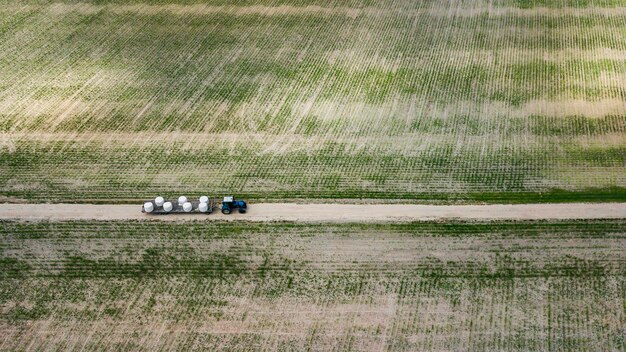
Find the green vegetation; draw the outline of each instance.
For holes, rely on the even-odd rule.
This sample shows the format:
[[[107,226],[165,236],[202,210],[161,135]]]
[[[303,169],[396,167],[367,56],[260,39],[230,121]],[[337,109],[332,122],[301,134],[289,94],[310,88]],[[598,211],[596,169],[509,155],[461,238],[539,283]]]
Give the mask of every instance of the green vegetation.
[[[471,1],[285,0],[0,0],[0,201],[126,203],[161,195],[233,194],[255,200],[365,198],[428,203],[626,201],[626,0],[475,0]],[[573,350],[605,351],[625,349],[626,225],[622,220],[567,221],[338,224],[175,222],[0,222],[0,350],[252,350],[417,351],[442,350],[504,351]]]
[[[183,143],[173,142],[170,149],[163,150],[159,147],[110,146],[108,142],[24,143],[11,152],[0,153],[0,181],[5,196],[31,200],[66,202],[135,202],[139,199],[179,192],[195,195],[211,190],[217,193],[233,193],[253,199],[308,198],[398,198],[416,201],[469,202],[481,201],[522,203],[528,202],[607,201],[626,201],[625,187],[613,187],[611,180],[622,180],[625,176],[624,171],[626,148],[601,146],[584,148],[573,146],[565,150],[554,148],[544,150],[503,148],[476,150],[459,150],[452,145],[435,147],[420,151],[415,155],[391,148],[358,147],[353,144],[327,143],[316,151],[296,149],[278,154],[258,152],[263,143],[250,142],[246,147],[234,150],[217,145],[204,148],[186,148]],[[568,136],[567,130],[553,133]]]
[[[89,349],[117,343],[142,349],[165,347],[185,349],[188,343],[202,349],[281,346],[295,348],[368,350],[381,345],[393,350],[463,349],[533,350],[560,344],[571,349],[609,350],[623,347],[623,294],[626,283],[626,226],[622,220],[550,222],[478,222],[320,225],[241,223],[79,222],[41,223],[4,222],[0,224],[0,305],[0,326],[5,327],[5,349],[40,348]],[[353,339],[364,345],[343,348],[344,342]],[[32,336],[44,327],[49,334]]]
[[[420,202],[508,202],[625,201],[626,114],[624,1],[478,1],[454,4],[437,1],[335,1],[331,4],[314,1],[143,1],[69,1],[53,3],[15,0],[0,8],[0,183],[0,196],[8,200],[83,202],[132,202],[161,193],[228,192],[256,199],[307,198],[400,198]]]

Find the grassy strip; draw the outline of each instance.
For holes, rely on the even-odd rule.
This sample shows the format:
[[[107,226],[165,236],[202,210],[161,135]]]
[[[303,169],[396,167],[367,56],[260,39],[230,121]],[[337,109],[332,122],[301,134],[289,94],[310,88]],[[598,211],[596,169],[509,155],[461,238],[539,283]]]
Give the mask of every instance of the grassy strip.
[[[4,166],[0,171],[0,195],[33,201],[126,203],[151,198],[158,194],[184,193],[193,196],[206,193],[234,193],[253,200],[365,198],[380,199],[400,199],[418,202],[459,202],[528,203],[598,201],[624,201],[626,197],[622,168],[626,161],[624,147],[552,147],[544,149],[517,150],[506,147],[496,150],[459,150],[450,146],[417,151],[412,155],[399,155],[374,146],[369,150],[349,152],[350,144],[330,143],[324,147],[304,152],[295,151],[279,155],[261,154],[254,147],[262,148],[263,144],[250,144],[236,148],[179,149],[173,142],[171,149],[130,147],[126,148],[104,147],[94,144],[52,142],[41,144],[21,142],[15,150],[0,152],[0,162]]]

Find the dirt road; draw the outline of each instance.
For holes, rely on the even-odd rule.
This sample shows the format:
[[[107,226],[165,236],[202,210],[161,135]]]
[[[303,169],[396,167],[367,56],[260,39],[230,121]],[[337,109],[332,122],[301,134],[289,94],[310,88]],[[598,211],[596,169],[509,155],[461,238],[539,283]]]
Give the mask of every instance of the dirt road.
[[[0,204],[0,220],[22,220],[35,221],[50,220],[54,221],[65,220],[159,220],[163,221],[204,220],[286,221],[309,222],[380,222],[448,219],[486,219],[501,220],[505,219],[522,220],[553,219],[573,219],[626,218],[626,203],[592,203],[495,205],[448,205],[442,206],[430,205],[382,204],[304,204],[281,203],[250,204],[248,214],[239,214],[223,215],[218,209],[211,215],[196,214],[182,215],[149,215],[141,213],[141,205],[98,205],[76,204]]]

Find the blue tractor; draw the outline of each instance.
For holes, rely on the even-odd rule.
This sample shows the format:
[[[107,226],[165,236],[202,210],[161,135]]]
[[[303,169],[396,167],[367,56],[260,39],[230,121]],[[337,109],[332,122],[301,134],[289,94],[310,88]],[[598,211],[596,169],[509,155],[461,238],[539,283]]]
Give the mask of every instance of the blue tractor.
[[[228,197],[224,197],[224,199],[222,203],[221,210],[223,214],[230,214],[234,209],[238,209],[239,213],[246,213],[247,209],[247,204],[245,201],[241,200],[235,200],[233,196],[226,196]]]

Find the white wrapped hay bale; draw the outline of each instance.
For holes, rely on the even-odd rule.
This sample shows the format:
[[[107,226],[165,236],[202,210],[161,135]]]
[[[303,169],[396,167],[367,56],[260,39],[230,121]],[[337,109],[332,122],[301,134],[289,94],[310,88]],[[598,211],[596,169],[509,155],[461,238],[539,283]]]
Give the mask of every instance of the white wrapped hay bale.
[[[199,199],[200,203],[208,203],[209,199],[207,196],[201,196]]]
[[[164,202],[165,202],[164,198],[160,196],[159,196],[155,198],[154,202],[156,206],[163,206]]]
[[[145,202],[144,205],[144,211],[148,213],[152,212],[154,209],[153,203],[151,202]]]
[[[186,212],[190,212],[192,209],[192,204],[189,202],[184,202],[183,205],[183,210]]]
[[[208,208],[208,204],[205,202],[201,202],[198,207],[198,210],[203,213],[207,212],[209,207]]]
[[[166,212],[170,212],[173,208],[173,206],[171,202],[165,202],[163,205],[163,210]]]
[[[185,196],[180,196],[178,199],[178,205],[183,205],[186,201],[187,203],[187,197]]]

